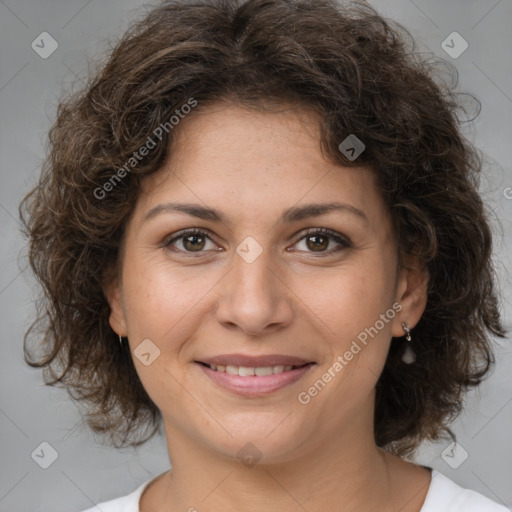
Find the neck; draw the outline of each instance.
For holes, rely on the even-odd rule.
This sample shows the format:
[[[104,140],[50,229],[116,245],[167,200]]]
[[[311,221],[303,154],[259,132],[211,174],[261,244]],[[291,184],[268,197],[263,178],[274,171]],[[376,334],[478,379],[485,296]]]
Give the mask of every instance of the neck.
[[[395,504],[399,505],[390,473],[390,467],[396,469],[398,462],[375,445],[372,430],[363,435],[358,429],[369,422],[365,419],[360,424],[356,421],[343,433],[332,433],[327,437],[318,435],[316,444],[309,442],[286,460],[273,463],[261,461],[252,466],[246,466],[236,459],[225,456],[207,446],[201,445],[179,430],[166,425],[166,432],[169,450],[172,455],[172,471],[165,474],[159,492],[155,494],[150,510],[160,511],[169,510],[205,510],[231,512],[242,510],[253,512],[267,512],[270,504],[273,510],[299,510],[382,511],[396,509]]]

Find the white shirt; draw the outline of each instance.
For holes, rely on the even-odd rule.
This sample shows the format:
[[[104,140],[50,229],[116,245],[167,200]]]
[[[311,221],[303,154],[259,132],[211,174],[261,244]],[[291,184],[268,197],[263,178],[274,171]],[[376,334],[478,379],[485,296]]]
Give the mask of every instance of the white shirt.
[[[463,488],[433,468],[431,475],[431,482],[423,505],[420,512],[512,512],[506,507],[495,502],[478,492]],[[88,509],[83,512],[118,512],[139,512],[139,500],[145,488],[158,476],[146,481],[131,493],[122,497],[103,502],[94,507]]]

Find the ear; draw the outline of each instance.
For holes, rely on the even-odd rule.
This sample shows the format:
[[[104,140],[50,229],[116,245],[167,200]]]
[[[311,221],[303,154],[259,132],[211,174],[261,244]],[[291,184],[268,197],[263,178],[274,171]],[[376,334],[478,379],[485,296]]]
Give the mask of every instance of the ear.
[[[127,333],[126,321],[121,298],[121,288],[119,278],[115,277],[105,286],[104,291],[106,297],[110,307],[109,323],[113,330],[119,335],[125,337]]]
[[[404,322],[409,325],[411,329],[418,323],[426,307],[429,276],[428,271],[422,268],[416,260],[412,261],[408,261],[399,271],[396,289],[396,299],[403,307],[393,320],[392,333],[392,337],[400,337],[406,335],[401,323]]]

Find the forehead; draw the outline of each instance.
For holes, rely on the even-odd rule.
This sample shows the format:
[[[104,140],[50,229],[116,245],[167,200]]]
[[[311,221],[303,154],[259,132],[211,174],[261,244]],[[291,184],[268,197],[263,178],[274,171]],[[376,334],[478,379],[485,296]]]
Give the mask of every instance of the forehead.
[[[159,204],[178,199],[218,207],[240,218],[245,214],[252,217],[273,211],[281,213],[284,208],[299,204],[340,201],[366,211],[369,217],[382,218],[384,205],[372,170],[368,167],[343,167],[326,160],[321,151],[319,114],[293,105],[284,105],[278,111],[270,112],[253,111],[227,104],[220,104],[195,112],[181,121],[166,161],[159,171],[144,180],[137,208],[140,215]]]

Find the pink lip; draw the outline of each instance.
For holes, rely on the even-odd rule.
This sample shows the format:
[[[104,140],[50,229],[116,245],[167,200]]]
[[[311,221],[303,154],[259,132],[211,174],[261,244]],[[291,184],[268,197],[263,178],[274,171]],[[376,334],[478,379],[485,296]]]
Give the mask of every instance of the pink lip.
[[[199,363],[196,363],[204,373],[221,387],[234,393],[247,397],[255,397],[267,395],[276,391],[298,380],[312,367],[314,363],[307,364],[303,366],[287,371],[281,373],[264,376],[244,376],[232,375],[225,372],[216,371]],[[272,363],[265,366],[274,366]],[[220,363],[211,363],[214,364],[222,364]]]

